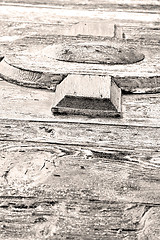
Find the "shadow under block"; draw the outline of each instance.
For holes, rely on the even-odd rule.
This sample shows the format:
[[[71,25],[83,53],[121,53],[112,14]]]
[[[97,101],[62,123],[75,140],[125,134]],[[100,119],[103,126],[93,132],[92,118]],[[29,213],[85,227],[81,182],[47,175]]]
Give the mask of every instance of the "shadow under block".
[[[115,82],[111,80],[111,77],[106,75],[95,76],[91,75],[68,75],[61,83],[57,85],[54,97],[54,101],[52,109],[53,114],[66,114],[85,115],[93,117],[95,116],[108,117],[119,117],[121,114],[121,89],[117,86]]]

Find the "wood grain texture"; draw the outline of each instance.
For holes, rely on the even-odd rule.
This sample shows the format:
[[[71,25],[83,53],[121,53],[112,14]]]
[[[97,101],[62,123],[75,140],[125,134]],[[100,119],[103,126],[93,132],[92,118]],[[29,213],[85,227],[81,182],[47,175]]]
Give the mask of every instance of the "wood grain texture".
[[[120,47],[120,43],[117,49],[115,45],[113,48],[113,41],[108,45],[100,45],[91,43],[87,44],[66,45],[62,45],[62,47],[57,51],[56,58],[58,60],[70,62],[86,63],[101,64],[107,64],[111,65],[118,64],[131,64],[139,62],[143,60],[144,60],[145,56],[136,50],[124,45],[124,42]]]
[[[29,38],[23,39],[23,43],[26,47],[30,43],[36,45],[32,47],[32,55],[28,47],[28,53],[24,55],[22,52],[18,52],[14,55],[9,53],[6,58],[6,61],[14,66],[19,67],[25,69],[29,69],[33,71],[38,71],[54,73],[59,73],[66,74],[70,73],[75,74],[93,74],[97,75],[101,74],[103,75],[108,74],[112,76],[129,77],[150,77],[159,76],[160,69],[159,62],[159,47],[152,48],[152,45],[147,47],[150,48],[150,54],[146,56],[144,60],[136,64],[120,65],[122,64],[116,65],[92,64],[65,62],[56,60],[55,54],[55,50],[58,46],[55,44],[49,45],[47,39],[50,36],[44,37],[46,36],[32,36]],[[47,41],[48,46],[44,47],[42,44],[40,49],[38,53],[36,47],[37,42],[37,37],[41,41]],[[102,40],[96,43],[101,44],[107,45],[107,41]],[[145,54],[148,49],[143,48],[141,51]],[[52,34],[50,37],[53,39],[54,37]],[[69,36],[67,40],[71,39]],[[16,44],[18,45],[18,41]]]
[[[160,80],[160,78],[159,76],[149,77],[131,77],[127,76],[129,77],[112,77],[112,80],[120,87],[123,92],[130,93],[155,93],[160,92],[159,84]]]
[[[9,64],[3,59],[0,63],[0,77],[9,82],[14,83],[21,86],[35,88],[42,89],[46,89],[50,90],[55,91],[56,87],[67,75],[61,74],[45,74],[42,72],[32,71],[19,68],[17,68]]]
[[[5,240],[45,240],[57,239],[94,240],[160,240],[159,224],[160,214],[160,177],[159,173],[160,161],[159,148],[160,142],[159,137],[160,133],[159,116],[159,94],[131,94],[123,95],[122,102],[123,118],[117,120],[109,119],[94,119],[82,117],[53,117],[50,111],[54,95],[52,92],[22,87],[7,83],[0,79],[0,215],[0,239]],[[37,71],[36,59],[41,73],[52,74],[55,70],[60,73],[67,73],[70,66],[57,65],[46,56],[42,59],[38,55],[43,49],[49,45],[65,42],[72,43],[79,41],[85,42],[92,38],[85,36],[58,36],[55,29],[59,29],[63,35],[66,26],[73,25],[85,14],[84,19],[92,21],[88,15],[91,9],[96,20],[107,16],[105,6],[110,13],[113,8],[104,1],[86,1],[90,4],[79,4],[79,1],[67,1],[66,5],[70,8],[65,11],[64,1],[56,0],[54,4],[62,4],[60,9],[48,9],[47,5],[43,8],[21,7],[17,8],[2,4],[0,9],[1,17],[0,21],[1,25],[0,50],[2,56],[6,56],[17,65],[23,60],[31,70]],[[153,30],[153,22],[149,24],[149,28],[143,29],[147,21],[158,21],[159,17],[157,13],[158,6],[149,5],[143,9],[145,13],[149,10],[151,14],[137,13],[137,18],[141,18],[141,22],[137,21],[136,26],[140,26],[135,35],[137,42],[141,42],[145,53],[149,45],[152,50],[151,56],[155,55],[155,60],[152,64],[151,73],[154,67],[157,74],[159,57],[158,35],[153,39],[150,34],[159,30]],[[72,71],[76,73],[82,71],[94,74],[109,71],[98,66],[88,66],[74,65]],[[134,11],[126,15],[126,21],[119,20],[117,16],[124,16],[124,11],[115,13],[115,20],[125,25],[129,17],[133,18],[135,8],[142,11],[142,6],[131,5],[129,10]],[[122,5],[118,3],[116,9],[126,10],[128,5]],[[80,9],[79,16],[73,16],[75,6]],[[32,3],[33,1],[12,0],[16,3]],[[95,41],[106,41],[108,38],[94,37]],[[127,69],[131,73],[136,70],[136,65],[134,69]],[[144,40],[140,38],[145,35],[149,37]],[[97,12],[97,4],[102,11]],[[30,55],[30,66],[27,60]],[[151,43],[146,47],[142,44]],[[73,14],[70,19],[67,14]],[[53,0],[47,3],[53,4]]]
[[[74,122],[90,123],[124,125],[152,126],[156,127],[160,127],[159,114],[160,110],[159,93],[155,94],[128,94],[122,96],[122,118],[118,119],[108,118],[89,118],[82,116],[77,117],[75,116],[63,116],[59,117],[52,114],[51,109],[53,105],[55,96],[53,92],[46,91],[35,89],[22,87],[2,81],[0,81],[1,92],[0,97],[0,119],[19,119],[47,121]]]
[[[98,12],[94,9],[89,9],[85,4],[85,10],[82,11],[81,7],[76,10],[65,7],[54,8],[46,7],[34,7],[28,6],[26,9],[25,6],[8,5],[2,4],[0,11],[1,13],[1,25],[3,26],[0,31],[1,35],[0,42],[1,42],[0,49],[1,55],[6,57],[0,64],[0,69],[1,77],[10,82],[29,87],[40,88],[44,88],[55,91],[56,86],[68,73],[77,74],[94,74],[92,75],[104,74],[113,76],[122,88],[125,91],[145,93],[144,92],[160,92],[159,81],[160,68],[159,63],[159,47],[158,39],[153,20],[149,25],[149,29],[144,27],[146,21],[145,16],[149,16],[147,10],[141,20],[138,19],[134,20],[132,14],[126,13],[128,18],[124,21],[122,16],[118,17],[115,11],[114,23],[125,32],[128,27],[128,23],[127,19],[134,22],[135,26],[131,31],[139,34],[145,31],[145,39],[140,38],[117,39],[113,38],[114,33],[113,20],[106,19],[105,10]],[[136,64],[123,66],[124,65],[110,66],[99,64],[89,64],[62,62],[56,60],[55,52],[59,45],[74,46],[78,44],[84,45],[91,44],[105,47],[112,43],[115,46],[121,47],[126,46],[133,49],[137,48],[145,58],[142,62]],[[92,25],[97,29],[97,35],[100,28],[102,32],[106,31],[106,20],[108,23],[108,31],[105,36],[96,36],[96,33],[89,37],[89,27],[85,27],[87,22]],[[79,35],[76,29],[80,29],[83,35]],[[149,31],[153,31],[153,39],[149,37],[152,33]],[[154,21],[157,19],[156,13]],[[125,59],[121,55],[122,61]],[[109,9],[107,14],[110,14]],[[43,16],[43,21],[40,17]],[[104,24],[98,24],[102,22]],[[113,34],[109,33],[113,31]]]
[[[158,150],[160,143],[159,138],[159,134],[160,128],[152,127],[143,127],[119,125],[119,126],[114,125],[110,124],[102,125],[98,124],[82,123],[55,122],[55,123],[25,121],[11,120],[0,120],[1,128],[0,139],[7,141],[26,141],[56,143],[60,143],[64,144],[67,142],[71,144],[85,145],[92,146],[99,146],[114,147],[120,149],[144,149],[151,148]]]
[[[3,56],[7,56],[8,61],[15,66],[35,71],[55,73],[85,73],[100,74],[109,73],[115,76],[138,76],[159,76],[159,43],[152,42],[150,38],[147,43],[140,39],[133,40],[129,40],[129,42],[133,47],[137,46],[140,51],[146,56],[145,61],[137,65],[129,66],[110,67],[102,66],[99,64],[93,66],[92,64],[76,64],[62,63],[54,60],[53,44],[56,49],[56,44],[67,43],[74,44],[80,41],[84,43],[87,41],[97,41],[97,44],[102,43],[107,45],[107,40],[110,41],[110,38],[102,36],[88,36],[85,27],[85,21],[93,22],[95,21],[99,22],[101,18],[105,21],[111,22],[108,15],[102,11],[103,12],[92,11],[79,9],[78,11],[65,8],[64,9],[36,8],[17,6],[5,6],[1,6],[1,23],[3,27],[1,31],[2,36],[0,50]],[[83,18],[84,23],[84,35],[80,36],[76,35],[68,36],[64,34],[64,31],[71,26],[77,27],[77,23],[81,23]],[[118,13],[115,12],[115,23],[124,25],[127,24],[129,19],[134,22],[132,14],[128,14],[126,21],[123,21],[123,16],[118,17]],[[146,20],[145,16],[149,19],[147,11],[141,20],[136,19],[135,23],[144,26]],[[48,54],[46,55],[44,51],[44,47],[48,47]],[[154,28],[154,26],[151,15],[151,27],[150,28]],[[116,41],[120,41],[122,45],[125,43],[121,39]],[[155,15],[154,21],[158,20],[157,16]],[[143,32],[141,28],[138,33]],[[43,15],[43,22],[40,16]],[[150,29],[147,34],[150,35]],[[105,19],[106,15],[109,18]],[[63,20],[62,17],[62,11],[63,13]],[[22,19],[18,21],[20,17]],[[149,54],[147,53],[149,49]]]
[[[99,239],[99,235],[103,239],[145,239],[146,235],[153,239],[159,239],[159,232],[158,228],[159,220],[160,201],[159,196],[159,159],[156,163],[155,158],[159,157],[159,153],[151,150],[145,150],[145,155],[147,151],[147,160],[142,156],[141,151],[128,151],[103,148],[103,147],[94,147],[71,145],[53,145],[42,143],[10,142],[3,141],[1,144],[0,156],[1,154],[1,195],[0,200],[1,216],[1,222],[0,235],[5,239],[16,239],[17,237],[21,239],[53,239]]]

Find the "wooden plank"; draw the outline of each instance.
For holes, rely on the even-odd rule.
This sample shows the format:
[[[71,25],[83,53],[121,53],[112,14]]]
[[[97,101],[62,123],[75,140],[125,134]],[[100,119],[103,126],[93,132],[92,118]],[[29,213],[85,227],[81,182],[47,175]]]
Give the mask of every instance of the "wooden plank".
[[[159,153],[151,151],[140,152],[136,150],[133,152],[128,153],[122,150],[107,150],[106,148],[69,146],[70,145],[56,145],[32,143],[18,143],[1,141],[0,144],[1,168],[0,166],[1,173],[0,220],[1,220],[0,233],[1,239],[14,239],[18,237],[20,239],[41,239],[46,238],[67,239],[98,239],[101,235],[101,239],[145,239],[145,233],[152,239],[158,239],[159,235],[158,227],[159,223],[160,206],[159,191]],[[154,160],[158,157],[157,162]]]
[[[53,101],[53,96],[54,98],[53,92],[45,91],[40,90],[36,89],[21,87],[1,81],[0,84],[1,87],[0,92],[1,90],[0,99],[1,99],[0,104],[0,117],[3,118],[11,118],[32,119],[49,119],[53,118],[52,116],[51,109]]]
[[[55,143],[72,144],[92,146],[99,146],[112,147],[120,149],[151,149],[158,150],[160,145],[159,135],[160,133],[160,127],[142,127],[121,125],[117,126],[117,125],[110,124],[106,125],[75,122],[50,122],[52,123],[46,122],[7,120],[1,119],[0,122],[0,139],[6,141],[44,142]]]
[[[41,120],[42,121],[59,121],[68,122],[66,121],[75,122],[80,122],[103,124],[139,125],[144,126],[160,126],[159,116],[160,107],[159,94],[138,94],[122,95],[122,118],[117,120],[109,118],[110,119],[102,118],[89,118],[81,116],[77,117],[69,116],[63,116],[59,117],[55,116],[51,113],[51,109],[53,105],[55,96],[54,93],[47,91],[29,88],[21,87],[1,81],[0,82],[1,91],[0,98],[0,118],[11,119]]]
[[[160,99],[160,94],[130,94],[128,95],[123,95],[123,101],[122,110],[124,119],[129,120],[135,121],[140,123],[145,122],[150,122],[151,125],[155,125],[153,124],[156,123],[155,126],[158,124],[159,120],[160,107],[159,103]]]
[[[101,0],[98,2],[94,0],[89,1],[83,0],[80,2],[77,0],[68,0],[64,2],[64,0],[52,0],[48,1],[44,0],[33,0],[35,1],[29,0],[3,0],[2,4],[1,2],[0,4],[2,5],[17,6],[23,6],[27,7],[29,6],[42,8],[53,8],[58,7],[65,8],[67,7],[73,9],[75,8],[80,9],[100,10],[103,11],[104,9],[110,11],[110,12],[114,11],[119,13],[117,14],[121,15],[121,12],[127,11],[129,7],[129,12],[134,13],[136,12],[143,24],[144,19],[145,19],[143,14],[141,13],[156,14],[158,10],[159,11],[160,7],[159,2],[156,0],[149,0],[151,1],[144,0],[142,5],[138,0],[136,2],[126,1],[111,0],[106,2],[105,0]],[[149,22],[150,18],[146,20]],[[152,14],[152,18],[154,18],[153,16]],[[125,19],[122,20],[125,21]]]

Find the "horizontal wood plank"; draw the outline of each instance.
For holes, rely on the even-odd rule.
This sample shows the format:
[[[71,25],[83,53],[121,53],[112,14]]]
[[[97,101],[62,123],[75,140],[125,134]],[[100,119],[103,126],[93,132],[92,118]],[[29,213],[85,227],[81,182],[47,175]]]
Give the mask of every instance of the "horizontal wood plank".
[[[60,239],[67,238],[72,239],[99,239],[99,235],[103,239],[144,239],[146,230],[152,239],[159,236],[157,231],[155,236],[153,230],[157,229],[160,208],[159,189],[159,162],[153,164],[158,153],[152,151],[145,152],[143,157],[141,152],[137,151],[126,153],[122,150],[107,150],[106,148],[69,146],[70,145],[56,145],[32,143],[22,143],[6,142],[4,141],[0,143],[1,169],[1,189],[0,204],[1,212],[0,217],[1,221],[0,234],[5,239],[13,239],[17,237],[22,239],[34,239],[46,237]],[[154,218],[153,220],[148,225],[145,219]]]
[[[89,118],[81,116],[63,116],[59,117],[52,114],[51,109],[53,107],[54,97],[54,92],[22,87],[7,83],[3,81],[0,81],[1,92],[0,99],[0,119],[12,119],[48,121],[79,122],[84,122],[94,124],[94,123],[101,124],[136,125],[160,127],[159,115],[160,109],[159,94],[138,94],[122,95],[122,118],[118,119],[108,118]]]
[[[70,122],[71,123],[65,122],[44,122],[24,121],[6,120],[2,119],[4,120],[0,120],[0,139],[6,141],[45,142],[52,143],[75,144],[79,145],[96,146],[100,146],[120,148],[129,149],[154,149],[158,150],[160,143],[159,136],[160,132],[160,128],[152,127],[132,126],[118,125],[120,126],[110,124],[106,125],[93,124]]]

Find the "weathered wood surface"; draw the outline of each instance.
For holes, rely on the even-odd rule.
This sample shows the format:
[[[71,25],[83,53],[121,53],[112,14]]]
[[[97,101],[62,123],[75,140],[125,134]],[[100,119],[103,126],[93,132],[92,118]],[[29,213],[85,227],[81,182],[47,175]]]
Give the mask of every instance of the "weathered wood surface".
[[[126,11],[135,10],[148,11],[152,12],[157,12],[159,9],[160,4],[159,1],[155,0],[145,0],[142,2],[138,2],[140,1],[136,0],[133,2],[129,1],[131,2],[120,0],[111,0],[107,2],[105,1],[107,0],[100,0],[97,4],[97,1],[95,0],[89,1],[83,0],[80,2],[77,0],[69,0],[65,1],[65,6],[70,6],[78,8],[84,8],[84,5],[86,8],[90,8],[89,7],[93,9],[96,8],[97,10],[97,5],[99,5],[99,8],[112,9],[120,9],[124,11],[124,8]],[[64,6],[64,0],[40,0],[42,1],[37,0],[31,1],[33,0],[3,0],[3,5],[4,3],[23,4],[32,4],[32,6],[37,5],[46,4],[42,6],[45,7],[46,5],[53,6],[51,5],[56,6],[56,5],[65,7]],[[128,6],[130,7],[128,10]]]
[[[59,124],[41,124],[37,123],[2,121],[1,134],[3,141],[1,141],[1,198],[1,233],[2,239],[13,239],[17,237],[21,239],[64,239],[143,239],[159,239],[159,216],[160,212],[159,183],[159,144],[154,131],[152,133],[155,140],[150,144],[139,146],[137,137],[137,145],[133,144],[135,149],[129,149],[129,147],[133,148],[132,135],[135,132],[128,131],[129,136],[124,146],[111,147],[107,142],[99,144],[99,137],[103,138],[108,137],[108,132],[113,135],[112,129],[107,127],[107,132],[105,136],[103,126],[94,126],[92,131],[91,126],[67,124],[67,126]],[[57,138],[60,138],[60,143],[64,137],[64,144],[58,143]],[[143,134],[144,129],[135,129]],[[120,133],[119,127],[116,127],[115,131]],[[49,140],[45,135],[50,135]]]
[[[156,240],[160,239],[159,225],[160,213],[160,177],[159,173],[160,161],[159,149],[160,145],[160,116],[160,107],[159,94],[151,94],[123,95],[122,102],[123,118],[117,120],[79,117],[56,117],[52,116],[51,110],[54,93],[47,91],[20,87],[0,80],[0,217],[0,238],[5,240],[23,239],[27,240],[50,239],[109,240]],[[74,12],[75,5],[80,9],[78,20],[84,15],[84,20],[89,20],[88,11],[83,8],[94,8],[93,16],[99,18],[103,16],[106,20],[107,15],[103,15],[105,3],[99,6],[103,11],[97,12],[97,2],[93,0],[91,5],[79,5],[79,1],[72,3],[68,0],[66,4],[71,8],[65,11],[65,5],[56,10],[52,5],[52,11],[41,7],[37,8],[17,8],[8,6],[0,7],[1,17],[1,40],[0,50],[3,54],[13,58],[21,52],[23,59],[28,52],[33,53],[36,46],[37,52],[54,43],[66,41],[70,42],[81,41],[88,41],[89,37],[63,37],[53,34],[53,25],[63,23],[62,34],[69,21],[68,15]],[[141,12],[137,15],[145,25],[147,18],[158,22],[159,18],[157,12],[158,6],[148,5],[144,11],[148,8],[152,13],[147,16]],[[46,70],[46,62],[39,59],[41,70]],[[49,1],[49,4],[64,4],[64,1]],[[158,54],[159,47],[153,45],[151,40],[154,53]],[[127,5],[116,5],[118,9],[124,10]],[[47,70],[53,71],[54,67],[51,63]],[[116,19],[125,13],[117,12]],[[136,9],[143,11],[139,4]],[[130,10],[136,8],[131,3]],[[74,16],[69,23],[74,24]],[[97,66],[92,73],[97,73]],[[135,16],[131,10],[130,16]],[[95,37],[98,41],[103,38]],[[111,11],[111,5],[107,9]],[[59,20],[63,14],[63,19]]]
[[[26,70],[18,68],[16,68],[6,62],[3,57],[3,59],[0,63],[0,77],[4,79],[9,82],[17,84],[17,85],[41,89],[46,89],[50,90],[55,91],[56,87],[60,82],[64,80],[67,75],[63,74],[47,74],[42,72]]]
[[[34,121],[27,121],[7,120],[1,119],[0,124],[0,129],[1,183],[1,232],[2,239],[45,239],[91,239],[140,239],[159,239],[159,214],[160,208],[159,187],[159,168],[160,164],[159,147],[160,143],[159,138],[160,132],[158,127],[142,127],[109,124],[81,123],[68,123],[66,119],[52,119],[53,123],[36,121],[37,116],[45,121],[39,112]],[[21,95],[23,103],[30,102],[23,93],[32,90],[18,87],[22,90]],[[38,90],[29,97],[40,96]],[[41,98],[39,102],[40,107],[45,99]],[[28,114],[32,118],[30,114],[31,107],[28,107]],[[17,101],[15,109],[20,107]],[[131,101],[132,95],[127,95]],[[25,116],[27,116],[27,109],[25,109]],[[77,119],[70,119],[71,122]],[[51,93],[46,92],[47,96]]]
[[[155,76],[151,77],[112,77],[112,80],[116,83],[118,87],[120,87],[123,92],[128,93],[155,93],[160,92],[160,77],[158,76]]]
[[[120,46],[120,44],[117,46],[113,46],[113,42],[112,40],[111,44],[106,45],[89,43],[87,44],[77,44],[73,45],[66,44],[68,45],[63,45],[59,50],[58,48],[56,59],[58,60],[70,62],[86,63],[103,64],[113,65],[116,64],[131,64],[139,62],[145,59],[145,55],[134,49],[125,45],[123,42]]]
[[[26,44],[25,45],[26,48],[28,44],[30,44],[29,49],[24,53],[20,48],[20,52],[16,52],[13,54],[6,54],[5,61],[13,66],[18,67],[24,69],[29,69],[33,71],[38,71],[46,73],[52,73],[50,74],[59,73],[66,74],[70,73],[77,74],[108,74],[112,76],[117,76],[126,77],[128,76],[137,77],[135,76],[144,77],[160,76],[159,53],[159,46],[153,47],[151,44],[150,49],[150,53],[147,57],[147,53],[149,46],[145,47],[141,47],[140,51],[145,55],[145,59],[138,63],[131,65],[132,64],[124,65],[109,65],[97,64],[73,63],[61,61],[56,60],[55,54],[55,50],[58,46],[54,44],[49,45],[48,42],[47,37],[39,35],[40,36],[33,36],[27,37],[20,43],[16,42],[16,45]],[[37,42],[37,37],[41,41],[39,44],[45,39],[39,48],[40,49],[36,48]],[[107,45],[107,39],[100,42],[97,41],[97,44],[102,44]],[[71,41],[71,37],[68,37],[67,41]],[[51,39],[54,39],[54,36],[52,34]],[[45,42],[47,46],[44,48]],[[32,53],[29,52],[32,51]]]
[[[0,97],[0,119],[17,119],[49,121],[75,122],[98,123],[104,124],[127,125],[149,126],[160,127],[160,94],[128,94],[122,96],[122,118],[118,119],[102,118],[89,118],[81,116],[77,117],[67,116],[62,116],[60,117],[52,115],[51,109],[53,105],[54,93],[47,91],[35,89],[22,87],[2,81],[0,81],[1,92]]]
[[[109,124],[104,125],[98,124],[76,123],[58,122],[52,123],[34,122],[30,121],[6,120],[2,119],[4,120],[0,120],[1,126],[1,132],[0,136],[1,140],[9,141],[13,140],[24,141],[42,142],[57,143],[61,143],[66,144],[66,143],[82,145],[101,146],[112,147],[120,149],[143,149],[152,148],[158,150],[160,144],[159,140],[160,128],[152,127],[132,126],[118,125],[120,126]],[[74,137],[74,141],[72,142],[73,137]]]
[[[77,11],[72,9],[58,8],[54,9],[50,8],[43,8],[15,6],[2,5],[0,9],[1,15],[1,24],[3,27],[1,30],[1,42],[0,51],[3,56],[7,56],[6,60],[16,66],[26,69],[45,72],[55,73],[91,73],[95,74],[100,73],[109,73],[115,75],[125,75],[129,74],[131,76],[150,76],[159,75],[160,66],[159,65],[159,37],[157,34],[157,43],[146,37],[145,41],[140,38],[141,32],[144,32],[143,28],[146,22],[150,19],[148,34],[150,36],[152,30],[159,19],[159,15],[155,13],[153,14],[148,13],[146,14],[141,14],[139,18],[137,12],[135,21],[134,19],[135,11],[127,13],[125,21],[123,19],[123,15],[116,11],[111,15],[110,11],[106,12],[106,8],[102,11],[88,10],[86,4],[86,9],[78,9]],[[141,26],[139,30],[139,39],[129,42],[135,47],[135,43],[145,55],[145,59],[143,62],[130,66],[118,66],[103,66],[99,64],[93,66],[92,64],[75,64],[63,63],[55,60],[54,57],[53,45],[59,44],[64,43],[77,43],[77,41],[85,42],[93,40],[105,44],[109,41],[110,38],[102,36],[87,36],[87,29],[85,29],[85,22],[99,22],[102,20],[110,24],[113,22],[123,25],[128,24],[128,20]],[[74,30],[69,37],[67,33],[65,36],[65,31],[73,25],[75,30],[80,22],[83,21],[82,27],[85,36],[75,36]],[[106,24],[100,26],[105,32]],[[148,53],[148,49],[150,49],[149,55]],[[47,50],[43,48],[48,47]]]
[[[34,7],[22,5],[6,5],[3,3],[0,9],[1,16],[0,20],[2,28],[0,30],[0,50],[1,56],[5,56],[5,61],[14,66],[29,70],[29,72],[23,71],[5,64],[3,60],[0,64],[0,74],[5,80],[16,83],[20,85],[29,86],[39,88],[45,88],[55,90],[55,87],[59,80],[59,76],[54,74],[67,74],[69,73],[80,74],[108,74],[114,76],[129,77],[130,81],[126,87],[126,81],[121,77],[122,87],[125,91],[138,92],[160,92],[159,80],[160,68],[159,64],[160,54],[159,44],[158,25],[159,15],[155,13],[146,13],[145,11],[140,17],[136,11],[136,18],[134,19],[135,11],[126,12],[126,17],[125,21],[120,13],[115,11],[116,6],[112,6],[115,15],[110,15],[110,11],[107,7],[107,14],[105,7],[101,12],[91,8],[86,4],[84,9],[80,8],[76,9],[68,8],[60,6],[55,8],[43,7]],[[55,51],[57,48],[57,44],[77,44],[77,42],[88,44],[89,41],[96,44],[105,45],[111,44],[111,39],[114,45],[125,45],[129,47],[137,47],[139,52],[142,52],[145,56],[144,61],[133,65],[123,66],[124,65],[114,66],[110,66],[99,64],[82,64],[62,62],[56,60]],[[125,31],[128,31],[128,21],[132,21],[135,25],[131,31],[136,33],[135,39],[129,39],[124,40],[120,39],[113,39],[114,31],[114,26],[113,22]],[[88,31],[89,27],[84,27],[88,21],[93,28],[98,30],[92,36],[88,36]],[[135,77],[140,77],[138,86],[135,89]],[[143,81],[143,77],[147,78],[147,81]],[[75,29],[80,29],[81,36],[77,30]],[[155,77],[156,81],[154,81],[151,77]],[[9,72],[12,72],[12,76],[10,76]],[[150,23],[148,24],[148,19],[150,19]],[[60,75],[60,79],[64,77]],[[146,28],[146,21],[148,25]],[[99,34],[99,28],[101,31]]]

